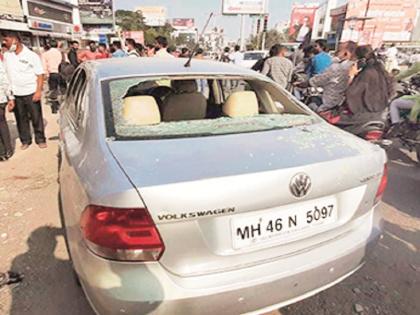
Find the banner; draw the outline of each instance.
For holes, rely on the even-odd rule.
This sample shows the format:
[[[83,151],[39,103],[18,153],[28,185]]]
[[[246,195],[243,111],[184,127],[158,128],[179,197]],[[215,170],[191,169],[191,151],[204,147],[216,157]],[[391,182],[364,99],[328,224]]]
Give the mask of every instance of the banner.
[[[292,39],[298,42],[303,42],[307,36],[311,35],[314,23],[315,15],[318,9],[318,5],[293,5],[292,10],[290,22],[289,35]]]
[[[83,24],[93,24],[97,25],[106,24],[114,24],[113,7],[113,0],[79,0],[79,7],[81,22]]]
[[[176,29],[190,29],[195,27],[195,23],[193,18],[176,18],[172,20],[172,27],[174,27]]]
[[[417,12],[416,4],[417,0],[377,0],[373,1],[363,0],[350,0],[347,12],[347,20],[345,24],[342,37],[342,41],[349,40],[353,40],[361,44],[371,44],[374,48],[378,47],[384,42],[405,42],[410,40],[415,27]]]
[[[268,0],[223,0],[222,9],[222,13],[226,15],[237,15],[241,14],[250,15],[264,15],[268,13]]]
[[[166,7],[160,6],[141,6],[134,9],[137,11],[141,11],[142,14],[144,18],[144,23],[149,26],[155,27],[160,26],[164,26],[166,22],[167,18],[167,11]]]
[[[20,0],[0,0],[0,15],[1,19],[5,19],[10,20],[19,19],[23,18],[23,14],[22,9],[20,4]]]

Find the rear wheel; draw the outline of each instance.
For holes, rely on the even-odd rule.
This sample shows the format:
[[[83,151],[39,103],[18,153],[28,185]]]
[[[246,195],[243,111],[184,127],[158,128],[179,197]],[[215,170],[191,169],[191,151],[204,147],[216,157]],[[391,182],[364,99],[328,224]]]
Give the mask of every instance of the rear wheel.
[[[71,255],[70,250],[67,233],[65,226],[65,220],[62,207],[61,192],[59,189],[58,196],[58,202],[60,219],[62,227],[63,235],[67,252],[72,269],[73,276],[77,286],[81,287],[81,285],[79,277],[74,269]]]

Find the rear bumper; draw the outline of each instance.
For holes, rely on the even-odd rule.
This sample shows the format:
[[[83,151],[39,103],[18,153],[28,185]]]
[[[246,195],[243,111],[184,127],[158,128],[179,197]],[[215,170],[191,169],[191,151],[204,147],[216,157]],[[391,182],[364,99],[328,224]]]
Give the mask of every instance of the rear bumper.
[[[98,314],[212,314],[223,314],[258,313],[267,312],[298,301],[321,291],[339,282],[357,270],[362,265],[367,254],[381,236],[382,222],[376,211],[371,212],[356,220],[352,231],[327,243],[281,259],[249,268],[211,275],[183,278],[171,274],[158,263],[138,264],[110,261],[97,257],[79,243],[77,253],[72,253],[74,264],[85,292],[92,306]]]

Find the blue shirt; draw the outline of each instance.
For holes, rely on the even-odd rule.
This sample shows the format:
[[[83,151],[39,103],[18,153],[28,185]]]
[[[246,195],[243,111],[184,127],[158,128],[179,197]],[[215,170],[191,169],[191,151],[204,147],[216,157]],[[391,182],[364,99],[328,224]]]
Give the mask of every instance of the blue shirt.
[[[125,57],[127,56],[126,52],[122,51],[124,50],[119,49],[115,51],[112,55],[113,58],[120,58]]]
[[[312,58],[311,76],[323,73],[327,68],[329,68],[332,63],[332,59],[330,55],[325,52],[320,52]]]

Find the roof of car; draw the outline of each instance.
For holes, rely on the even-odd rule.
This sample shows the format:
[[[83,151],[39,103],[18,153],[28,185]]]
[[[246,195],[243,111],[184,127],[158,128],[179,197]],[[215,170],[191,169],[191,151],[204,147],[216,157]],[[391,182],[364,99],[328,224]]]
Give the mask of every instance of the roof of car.
[[[93,70],[97,75],[99,79],[130,76],[139,75],[139,76],[150,75],[201,74],[215,75],[216,74],[244,76],[256,76],[257,73],[248,69],[231,64],[207,60],[192,59],[190,67],[184,67],[188,59],[182,58],[112,58],[102,60],[90,61],[86,62],[86,66]]]

